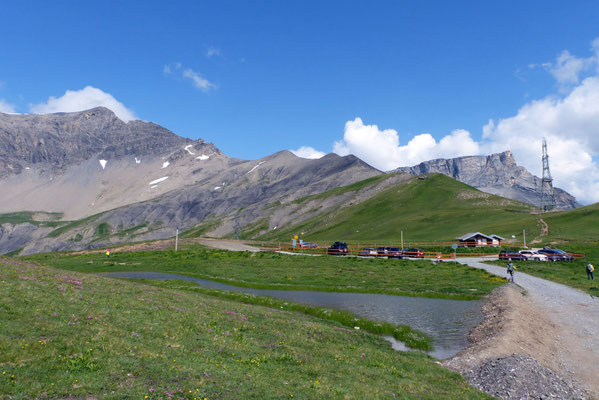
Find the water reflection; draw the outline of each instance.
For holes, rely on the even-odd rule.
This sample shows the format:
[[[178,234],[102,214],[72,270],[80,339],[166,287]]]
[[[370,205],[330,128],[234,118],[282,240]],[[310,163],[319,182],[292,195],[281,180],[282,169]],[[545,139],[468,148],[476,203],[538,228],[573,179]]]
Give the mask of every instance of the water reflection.
[[[181,275],[152,272],[115,272],[103,274],[107,276],[137,279],[170,279],[194,282],[204,287],[232,291],[239,291],[261,296],[269,296],[308,305],[331,308],[348,311],[360,317],[397,324],[405,324],[428,334],[433,338],[435,348],[430,354],[439,359],[446,359],[454,355],[468,345],[467,338],[468,332],[482,321],[482,301],[471,301],[395,296],[382,294],[273,290],[249,289]],[[394,349],[404,350],[405,346],[391,337],[387,337]]]

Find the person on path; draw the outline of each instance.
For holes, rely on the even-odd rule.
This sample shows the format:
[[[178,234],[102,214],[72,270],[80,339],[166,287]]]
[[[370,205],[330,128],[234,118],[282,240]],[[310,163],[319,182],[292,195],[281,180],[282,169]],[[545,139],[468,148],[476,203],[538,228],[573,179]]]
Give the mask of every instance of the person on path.
[[[111,257],[110,256],[110,250],[108,247],[106,250],[106,254],[105,252],[107,258]]]
[[[507,271],[510,276],[511,283],[512,282],[514,282],[514,272],[516,268],[510,260],[507,265]]]
[[[587,275],[588,280],[594,280],[593,274],[594,268],[594,266],[589,262],[586,267]]]

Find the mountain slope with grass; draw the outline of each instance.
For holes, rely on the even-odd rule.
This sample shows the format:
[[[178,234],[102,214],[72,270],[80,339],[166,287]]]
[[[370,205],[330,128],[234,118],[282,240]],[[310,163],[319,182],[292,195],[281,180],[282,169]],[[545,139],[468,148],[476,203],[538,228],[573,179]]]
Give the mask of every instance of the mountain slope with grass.
[[[523,167],[517,165],[516,161],[510,150],[486,156],[468,156],[449,159],[438,159],[427,161],[411,167],[401,167],[396,170],[417,175],[432,173],[440,173],[465,183],[485,192],[539,206],[542,201],[542,194],[540,189],[542,185],[541,179],[533,175]],[[555,188],[556,205],[558,209],[572,209],[581,206],[573,196],[561,189]]]
[[[599,203],[595,203],[581,208],[564,212],[553,212],[545,214],[543,218],[549,227],[547,238],[554,240],[578,240],[597,239],[599,231]]]
[[[279,240],[288,240],[292,235],[303,233],[303,239],[309,241],[358,240],[381,240],[398,242],[402,230],[406,241],[429,241],[452,240],[466,233],[478,231],[489,234],[497,234],[507,238],[521,234],[523,227],[533,237],[540,234],[540,225],[536,213],[536,208],[527,204],[485,193],[448,177],[438,174],[430,174],[418,178],[413,177],[381,190],[365,200],[329,210],[295,225],[261,235],[260,239]],[[315,207],[326,198],[336,196],[336,192],[332,191],[301,200]]]

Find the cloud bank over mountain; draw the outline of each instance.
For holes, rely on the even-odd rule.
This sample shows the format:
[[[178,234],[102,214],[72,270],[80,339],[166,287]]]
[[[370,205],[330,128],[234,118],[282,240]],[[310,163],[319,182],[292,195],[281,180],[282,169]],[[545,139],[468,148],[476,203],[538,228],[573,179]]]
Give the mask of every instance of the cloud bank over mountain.
[[[354,154],[375,167],[386,171],[415,164],[435,158],[450,158],[469,155],[488,154],[511,150],[518,163],[537,175],[542,174],[541,151],[542,137],[546,138],[554,184],[575,195],[580,202],[586,204],[599,201],[599,164],[597,159],[599,155],[599,37],[591,43],[591,56],[581,59],[566,51],[562,52],[553,63],[544,63],[543,67],[555,78],[560,94],[548,96],[539,100],[534,100],[521,107],[516,115],[495,121],[491,120],[483,127],[481,140],[475,140],[469,132],[461,129],[455,130],[438,141],[427,133],[417,135],[402,144],[399,133],[393,129],[381,129],[376,125],[367,125],[359,118],[346,122],[343,138],[334,143],[333,150],[340,155]]]
[[[63,96],[57,98],[50,96],[47,102],[34,105],[30,105],[30,112],[38,114],[44,114],[62,112],[73,112],[82,111],[100,106],[106,107],[114,112],[122,121],[127,122],[138,119],[134,112],[126,107],[112,96],[112,95],[92,86],[87,86],[80,90],[67,90]]]

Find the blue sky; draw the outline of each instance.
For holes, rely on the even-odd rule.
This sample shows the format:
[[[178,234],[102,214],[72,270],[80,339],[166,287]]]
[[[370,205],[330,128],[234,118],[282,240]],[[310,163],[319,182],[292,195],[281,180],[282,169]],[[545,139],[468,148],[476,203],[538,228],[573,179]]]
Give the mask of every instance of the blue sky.
[[[547,136],[550,154],[555,149],[555,182],[586,202],[599,201],[586,193],[590,183],[599,190],[599,170],[596,162],[599,146],[590,129],[599,113],[577,118],[559,102],[577,103],[576,89],[587,103],[594,99],[599,68],[593,40],[599,37],[599,2],[585,1],[434,1],[354,2],[350,1],[124,2],[37,2],[3,3],[0,35],[3,39],[3,60],[0,64],[0,111],[27,112],[70,111],[74,101],[86,106],[98,92],[110,97],[135,117],[157,123],[182,136],[210,141],[229,156],[255,160],[283,149],[298,150],[302,145],[321,152],[354,153],[382,170],[431,158],[512,150],[518,162],[540,175],[540,139]],[[571,137],[568,126],[584,131],[573,145],[586,153],[572,158],[571,151],[558,152]],[[551,127],[538,119],[552,111],[561,119]],[[579,175],[560,172],[567,167]],[[393,151],[377,152],[382,146]],[[585,165],[571,165],[583,159]],[[527,124],[514,126],[525,118]]]

